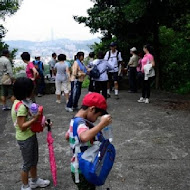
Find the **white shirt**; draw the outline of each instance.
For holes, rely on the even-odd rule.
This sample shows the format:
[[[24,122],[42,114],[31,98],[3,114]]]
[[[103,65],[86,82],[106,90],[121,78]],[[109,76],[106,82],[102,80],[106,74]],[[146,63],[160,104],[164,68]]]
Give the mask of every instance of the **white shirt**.
[[[103,59],[95,59],[92,63],[92,65],[97,65],[97,67],[100,72],[101,73],[99,78],[97,79],[93,79],[96,81],[107,81],[108,79],[107,71],[112,70],[113,68],[113,66],[112,66],[108,63],[109,62]]]
[[[119,68],[118,70],[118,62],[122,61],[121,52],[119,52],[119,54],[117,49],[114,53],[112,51],[108,51],[105,56],[104,58],[107,62],[108,60],[109,65],[111,65],[113,67],[115,68],[109,72],[118,72]],[[109,56],[110,53],[110,58]],[[117,56],[118,53],[118,58]]]

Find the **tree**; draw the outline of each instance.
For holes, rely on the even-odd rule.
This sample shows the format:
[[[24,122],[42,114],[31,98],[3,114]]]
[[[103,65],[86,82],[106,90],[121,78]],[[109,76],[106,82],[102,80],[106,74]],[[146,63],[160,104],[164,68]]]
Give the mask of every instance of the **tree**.
[[[4,21],[6,18],[6,16],[10,16],[14,14],[18,9],[20,5],[20,1],[19,0],[15,1],[17,0],[1,0],[0,3],[0,20]],[[8,45],[3,42],[2,43],[2,39],[5,35],[7,31],[1,23],[0,26],[0,55],[3,48],[4,49],[8,49],[9,47]],[[15,50],[14,51],[15,53]]]
[[[130,47],[135,46],[139,49],[142,49],[143,44],[149,43],[152,44],[155,50],[156,66],[157,75],[156,76],[156,87],[158,88],[160,85],[161,67],[160,54],[161,46],[160,48],[159,30],[161,26],[166,26],[172,28],[178,32],[182,32],[184,29],[183,25],[187,25],[188,21],[187,17],[188,17],[190,9],[190,1],[182,0],[181,1],[175,0],[111,0],[91,0],[94,2],[94,6],[87,10],[88,16],[86,17],[78,16],[74,16],[74,18],[79,24],[82,23],[89,27],[92,33],[101,32],[103,36],[102,41],[103,42],[109,41],[115,36],[118,42],[123,53],[130,49]],[[128,60],[128,56],[124,56],[125,60]]]

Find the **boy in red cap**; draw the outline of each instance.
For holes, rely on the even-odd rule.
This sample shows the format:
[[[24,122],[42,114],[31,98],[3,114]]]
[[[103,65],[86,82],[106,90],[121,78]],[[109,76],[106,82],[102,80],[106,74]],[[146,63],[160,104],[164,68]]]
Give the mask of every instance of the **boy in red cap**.
[[[76,146],[75,139],[73,133],[73,128],[74,120],[77,116],[83,119],[78,123],[77,132],[80,142],[80,148],[82,152],[89,148],[93,143],[97,134],[105,127],[109,125],[112,121],[112,120],[111,116],[107,114],[106,109],[107,109],[107,104],[105,99],[101,94],[97,93],[89,93],[83,98],[82,105],[81,109],[78,112],[72,120],[71,118],[70,126],[68,131],[65,136],[68,141],[69,139],[70,146],[73,151],[73,156],[71,160],[71,168],[72,178],[74,182],[75,182],[75,165],[74,167],[75,157],[74,155],[75,151],[75,144]],[[89,183],[81,173],[79,169],[79,183],[75,183],[76,184],[79,190],[95,190],[96,187],[94,185]],[[93,126],[92,123],[94,123],[101,115],[100,121],[97,125]],[[107,115],[105,116],[106,113]]]

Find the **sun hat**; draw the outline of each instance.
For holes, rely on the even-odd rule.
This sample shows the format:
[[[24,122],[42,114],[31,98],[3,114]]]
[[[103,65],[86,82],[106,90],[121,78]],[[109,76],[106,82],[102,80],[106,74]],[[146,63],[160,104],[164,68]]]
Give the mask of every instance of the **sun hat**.
[[[106,99],[102,95],[98,93],[92,92],[93,93],[89,93],[86,95],[85,96],[82,101],[82,105],[90,107],[92,106],[96,106],[95,107],[100,109],[104,111],[104,114],[107,114],[106,108],[107,110],[107,104]]]
[[[134,47],[129,50],[133,52],[137,51],[136,47]]]

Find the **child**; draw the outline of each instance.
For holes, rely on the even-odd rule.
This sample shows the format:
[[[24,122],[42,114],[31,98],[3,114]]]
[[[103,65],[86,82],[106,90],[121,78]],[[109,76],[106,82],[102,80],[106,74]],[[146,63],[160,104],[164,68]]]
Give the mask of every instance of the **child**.
[[[80,145],[81,150],[83,150],[89,148],[93,143],[93,141],[98,132],[102,131],[101,130],[112,122],[111,116],[109,115],[102,117],[101,118],[99,123],[93,127],[88,121],[93,123],[97,120],[99,116],[106,114],[107,104],[105,99],[101,94],[97,93],[88,93],[84,98],[82,102],[82,106],[81,108],[75,116],[76,117],[84,118],[85,119],[80,122],[79,122],[77,130],[78,138],[79,136],[81,147]],[[95,190],[95,186],[94,185],[89,183],[81,173],[79,170],[79,178],[80,182],[76,184],[79,190]],[[70,123],[70,127],[68,131],[65,136],[67,140],[69,140],[71,148],[72,148],[74,154],[75,144],[75,139],[73,136],[73,127],[74,119],[72,119]],[[74,183],[75,181],[74,156],[73,156],[71,160],[71,172]]]
[[[13,89],[14,95],[16,99],[13,104],[11,113],[13,122],[15,126],[16,132],[16,138],[20,148],[23,160],[23,165],[21,175],[22,182],[23,184],[21,188],[21,190],[31,190],[31,188],[41,187],[45,187],[49,185],[51,181],[47,180],[44,180],[40,178],[37,177],[37,173],[38,151],[38,142],[36,136],[36,134],[31,131],[30,127],[38,118],[40,114],[40,113],[34,116],[30,119],[29,120],[29,115],[28,110],[22,103],[16,110],[16,105],[21,101],[25,100],[25,101],[31,97],[33,91],[34,85],[33,81],[29,78],[21,77],[22,78],[18,78],[14,84]],[[30,171],[31,178],[28,184],[28,177]]]

